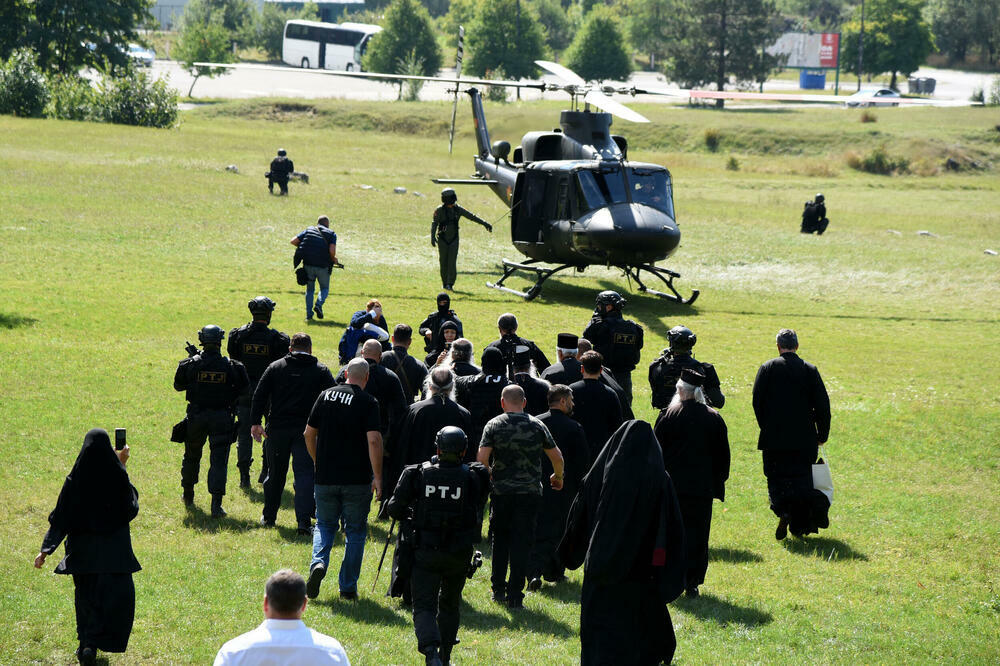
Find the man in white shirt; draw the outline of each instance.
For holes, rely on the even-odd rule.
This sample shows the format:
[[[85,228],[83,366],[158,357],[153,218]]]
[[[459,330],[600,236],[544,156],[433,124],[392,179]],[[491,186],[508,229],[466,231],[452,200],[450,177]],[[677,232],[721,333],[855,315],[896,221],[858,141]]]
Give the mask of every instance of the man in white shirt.
[[[225,643],[219,651],[214,662],[215,666],[231,665],[236,666],[267,666],[285,664],[293,664],[305,666],[334,664],[340,666],[349,666],[349,661],[341,644],[335,639],[308,628],[301,619],[307,604],[306,585],[301,575],[286,569],[275,573],[267,581],[263,608],[266,619],[260,626]]]

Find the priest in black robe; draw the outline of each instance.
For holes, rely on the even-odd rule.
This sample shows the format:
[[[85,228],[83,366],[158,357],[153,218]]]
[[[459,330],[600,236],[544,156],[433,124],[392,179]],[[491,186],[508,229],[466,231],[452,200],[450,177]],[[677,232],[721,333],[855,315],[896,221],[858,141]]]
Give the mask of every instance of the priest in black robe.
[[[625,666],[670,663],[677,645],[667,605],[682,592],[685,571],[683,525],[672,481],[664,469],[662,453],[648,422],[633,420],[622,425],[604,446],[585,478],[572,506],[558,554],[569,569],[584,568],[581,608],[581,662],[582,666],[613,664]]]
[[[75,588],[75,607],[79,644],[77,655],[80,663],[95,664],[97,651],[122,652],[126,650],[134,619],[135,593],[132,574],[141,568],[132,550],[129,523],[138,513],[138,493],[130,481],[124,465],[128,457],[128,446],[116,453],[105,430],[95,429],[87,433],[83,446],[70,473],[66,478],[54,509],[49,516],[50,526],[34,564],[39,569],[65,538],[65,556],[55,569],[55,573],[73,576]]]
[[[703,584],[708,565],[709,545],[713,498],[725,501],[725,483],[729,476],[730,456],[727,427],[721,415],[707,404],[703,388],[706,376],[685,367],[675,385],[675,391],[670,403],[657,420],[654,431],[663,451],[664,465],[674,484],[683,519],[687,546],[686,553],[687,567],[685,587],[688,596],[695,597],[699,594],[698,587]]]
[[[600,379],[603,368],[601,355],[594,351],[588,351],[580,358],[584,379],[569,385],[573,392],[575,406],[573,416],[585,430],[591,455],[596,456],[604,446],[608,439],[624,421],[621,402],[614,390],[605,385]]]

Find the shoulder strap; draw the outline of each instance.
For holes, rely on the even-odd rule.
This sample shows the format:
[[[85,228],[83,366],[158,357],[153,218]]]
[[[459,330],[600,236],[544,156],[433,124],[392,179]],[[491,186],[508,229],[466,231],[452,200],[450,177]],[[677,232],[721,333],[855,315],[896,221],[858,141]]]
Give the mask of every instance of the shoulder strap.
[[[397,367],[398,371],[397,374],[400,378],[406,391],[406,396],[408,399],[413,396],[414,392],[413,391],[403,363],[404,359],[394,348],[393,351],[393,355],[397,361]]]

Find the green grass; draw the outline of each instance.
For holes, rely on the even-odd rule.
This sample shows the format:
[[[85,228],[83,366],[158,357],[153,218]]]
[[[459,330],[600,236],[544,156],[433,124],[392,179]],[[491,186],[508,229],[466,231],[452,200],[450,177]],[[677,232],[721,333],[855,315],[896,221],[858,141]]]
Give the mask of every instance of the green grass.
[[[690,308],[632,293],[626,313],[646,328],[646,346],[635,379],[638,417],[653,419],[643,370],[665,344],[665,332],[681,322],[698,332],[697,357],[715,363],[722,378],[733,458],[727,503],[716,506],[709,574],[701,599],[672,605],[680,663],[995,663],[1000,637],[1000,476],[995,453],[1000,434],[1000,354],[997,350],[1000,262],[982,250],[1000,248],[1000,183],[994,166],[958,174],[871,176],[847,168],[844,154],[885,144],[891,153],[942,163],[950,150],[977,155],[986,165],[1000,164],[1000,114],[984,109],[880,109],[874,126],[841,109],[735,112],[637,105],[656,122],[648,126],[614,125],[630,139],[630,157],[670,167],[684,240],[669,266],[682,274],[681,289],[700,288],[703,296]],[[185,402],[169,385],[185,341],[210,322],[229,328],[247,321],[246,301],[263,293],[279,303],[273,323],[287,333],[305,329],[301,292],[293,281],[288,240],[321,213],[330,214],[347,272],[334,274],[326,321],[309,326],[320,359],[334,365],[336,344],[349,314],[372,296],[381,298],[389,323],[417,323],[432,308],[438,277],[428,232],[437,189],[428,178],[468,176],[474,144],[465,115],[453,157],[446,153],[448,106],[317,101],[311,113],[254,100],[186,111],[181,127],[168,131],[0,117],[0,145],[8,177],[0,194],[0,446],[5,452],[0,497],[6,512],[0,531],[1,663],[68,663],[75,645],[71,581],[30,568],[60,486],[89,427],[128,427],[133,456],[129,468],[143,507],[131,533],[143,571],[137,575],[137,619],[128,652],[110,663],[207,663],[224,641],[259,624],[263,580],[278,567],[307,568],[310,545],[295,534],[289,493],[274,531],[259,530],[260,491],[245,495],[235,487],[235,451],[230,462],[229,518],[217,524],[204,515],[209,500],[202,482],[196,512],[186,514],[180,502],[180,448],[166,439]],[[774,334],[782,325],[798,329],[804,358],[818,364],[831,394],[834,422],[828,451],[837,489],[830,530],[804,541],[775,542],[749,400],[755,368],[774,353]],[[495,337],[495,317],[508,310],[518,313],[523,333],[551,352],[558,331],[584,329],[597,291],[628,286],[613,270],[555,277],[531,304],[483,288],[502,256],[515,258],[502,220],[491,237],[472,224],[465,231],[454,304],[478,349]],[[468,584],[457,663],[572,663],[578,659],[579,571],[566,587],[528,596],[526,614],[514,618],[488,601],[488,570]],[[342,640],[354,664],[418,663],[410,619],[395,601],[369,591],[386,525],[373,521],[362,577],[363,601],[355,607],[338,601],[332,577],[305,617],[310,625]],[[560,103],[546,102],[488,108],[492,136],[515,142],[524,131],[553,126]],[[279,145],[312,180],[285,198],[268,197],[262,172]],[[802,203],[818,191],[825,193],[832,225],[822,238],[797,233]],[[466,187],[459,192],[462,204],[492,222],[505,211],[491,193]],[[722,134],[717,154],[703,147],[708,127]],[[731,154],[739,157],[740,171],[724,168]]]

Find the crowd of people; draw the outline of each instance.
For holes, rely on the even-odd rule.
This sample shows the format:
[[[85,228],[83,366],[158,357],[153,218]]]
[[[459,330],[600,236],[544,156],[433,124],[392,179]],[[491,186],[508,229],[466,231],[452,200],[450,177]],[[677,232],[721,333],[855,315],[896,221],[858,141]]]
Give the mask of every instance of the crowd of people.
[[[594,315],[581,334],[559,333],[552,365],[540,346],[520,334],[516,315],[505,312],[496,321],[498,336],[477,354],[446,291],[437,295],[436,307],[416,329],[425,357],[412,355],[413,327],[401,322],[389,334],[381,304],[374,298],[352,316],[337,351],[341,367],[336,374],[319,361],[308,333],[285,334],[270,327],[275,302],[261,295],[248,303],[252,321],[230,331],[223,356],[224,329],[210,324],[199,331],[200,348],[178,364],[173,387],[186,393],[188,411],[171,436],[184,445],[181,473],[182,503],[193,511],[204,445],[209,444],[208,488],[212,518],[223,519],[230,447],[236,441],[240,487],[250,488],[254,441],[261,443],[262,527],[275,527],[290,465],[293,473],[294,511],[298,533],[313,537],[307,577],[281,570],[267,582],[263,625],[223,646],[216,663],[240,663],[239,654],[278,654],[279,646],[311,645],[300,663],[348,663],[340,643],[306,628],[300,621],[308,600],[320,596],[338,531],[347,537],[336,583],[340,598],[356,601],[371,510],[398,526],[388,592],[412,608],[418,650],[429,664],[448,664],[457,639],[462,589],[483,558],[477,550],[488,505],[492,600],[517,613],[527,593],[566,581],[565,570],[584,567],[581,607],[582,663],[669,663],[676,645],[667,605],[682,593],[696,598],[707,574],[713,500],[724,500],[730,455],[722,388],[715,366],[694,358],[695,332],[681,325],[669,330],[669,346],[647,369],[652,406],[660,410],[654,425],[633,418],[633,377],[643,344],[643,327],[623,317],[624,297],[609,290],[597,295]],[[140,569],[130,547],[128,524],[138,511],[138,496],[125,471],[128,449],[115,453],[104,430],[91,431],[55,507],[36,567],[66,539],[66,556],[56,571],[75,575],[80,663],[92,663],[97,650],[124,651],[135,610],[131,574]],[[779,356],[760,367],[752,395],[771,507],[778,520],[775,538],[806,535],[828,526],[829,499],[812,485],[811,466],[830,430],[829,400],[817,369],[798,357],[795,331],[782,329],[776,339]],[[114,574],[92,564],[105,547],[116,553]],[[328,282],[315,302],[307,293],[307,314],[322,317]],[[321,223],[315,233],[335,260],[336,239],[323,234]]]

